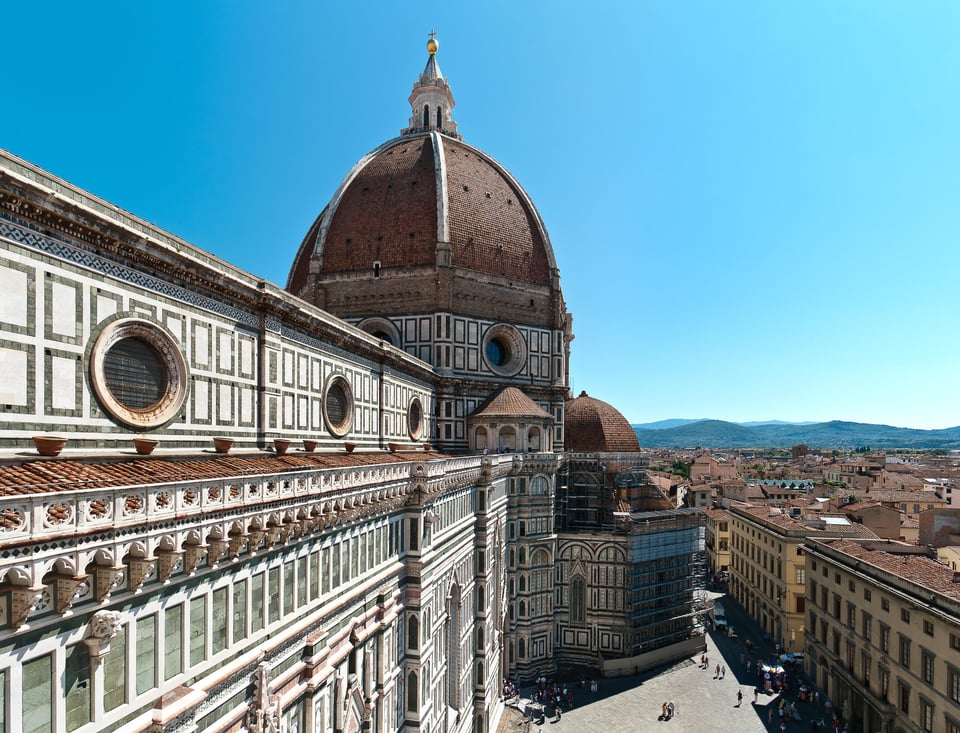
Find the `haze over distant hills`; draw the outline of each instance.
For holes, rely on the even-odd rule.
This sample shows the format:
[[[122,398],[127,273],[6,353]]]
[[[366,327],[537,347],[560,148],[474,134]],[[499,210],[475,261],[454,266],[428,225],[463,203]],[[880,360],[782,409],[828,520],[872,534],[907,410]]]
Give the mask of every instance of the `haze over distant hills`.
[[[843,450],[866,446],[875,449],[951,450],[960,448],[960,426],[936,430],[925,430],[841,421],[833,421],[822,423],[792,423],[780,421],[737,423],[709,419],[697,420],[674,419],[633,426],[641,445],[647,447],[679,448],[700,446],[708,448],[760,448],[765,447],[786,448],[801,443],[813,449]]]

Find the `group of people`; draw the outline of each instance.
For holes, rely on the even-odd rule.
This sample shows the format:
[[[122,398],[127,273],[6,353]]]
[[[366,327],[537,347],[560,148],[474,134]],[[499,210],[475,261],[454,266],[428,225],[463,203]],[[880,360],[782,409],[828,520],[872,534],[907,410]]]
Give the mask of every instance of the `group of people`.
[[[670,720],[675,714],[675,703],[672,701],[662,703],[661,714],[658,720]]]
[[[531,698],[533,702],[540,705],[543,710],[553,707],[555,715],[554,722],[561,721],[563,710],[571,710],[574,705],[574,692],[573,685],[563,685],[549,681],[544,677],[538,677]],[[578,686],[584,690],[588,685],[591,692],[596,693],[600,687],[596,679],[587,683],[586,679],[581,679]],[[541,721],[545,718],[545,714],[541,714]]]

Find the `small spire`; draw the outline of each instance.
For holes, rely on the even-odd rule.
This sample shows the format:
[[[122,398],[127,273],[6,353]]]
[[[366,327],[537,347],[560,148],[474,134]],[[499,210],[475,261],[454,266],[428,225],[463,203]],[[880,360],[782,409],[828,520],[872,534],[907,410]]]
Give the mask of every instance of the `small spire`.
[[[413,134],[428,131],[436,131],[458,139],[462,139],[457,130],[457,124],[452,118],[452,109],[455,104],[449,84],[442,74],[436,56],[439,47],[435,30],[428,34],[427,50],[429,55],[426,65],[414,85],[409,100],[412,113],[406,129],[401,130],[401,134]]]

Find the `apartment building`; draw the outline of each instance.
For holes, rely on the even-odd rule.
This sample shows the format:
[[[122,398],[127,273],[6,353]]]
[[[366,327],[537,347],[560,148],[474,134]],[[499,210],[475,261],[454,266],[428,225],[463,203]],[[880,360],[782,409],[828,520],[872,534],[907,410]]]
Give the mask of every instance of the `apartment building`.
[[[826,693],[853,730],[958,733],[960,728],[960,574],[937,562],[931,549],[891,542],[811,539],[803,544],[807,565],[806,673]]]
[[[806,521],[780,509],[768,506],[734,506],[729,508],[731,524],[730,592],[767,634],[789,651],[801,651],[804,647],[806,583],[806,571],[803,544],[810,537],[853,537],[877,539],[869,529],[842,517],[829,517]]]

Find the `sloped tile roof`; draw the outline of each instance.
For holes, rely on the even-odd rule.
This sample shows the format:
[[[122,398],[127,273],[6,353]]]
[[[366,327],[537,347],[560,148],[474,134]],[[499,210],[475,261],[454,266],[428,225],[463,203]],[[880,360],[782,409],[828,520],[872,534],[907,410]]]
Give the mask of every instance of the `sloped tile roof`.
[[[7,495],[43,493],[71,489],[109,487],[219,479],[228,477],[260,475],[307,470],[418,461],[439,458],[442,454],[426,451],[392,453],[379,452],[342,454],[331,453],[289,454],[281,456],[258,454],[148,458],[138,458],[92,461],[64,458],[29,461],[16,465],[0,466],[0,492]]]
[[[506,387],[496,394],[472,413],[472,417],[495,418],[519,418],[552,419],[551,415],[540,407],[530,398],[516,387]]]

